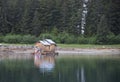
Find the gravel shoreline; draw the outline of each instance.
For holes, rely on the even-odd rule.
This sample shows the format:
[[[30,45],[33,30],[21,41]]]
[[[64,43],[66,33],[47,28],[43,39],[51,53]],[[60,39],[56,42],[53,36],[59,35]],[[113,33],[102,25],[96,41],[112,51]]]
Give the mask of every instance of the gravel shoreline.
[[[101,48],[93,49],[95,48],[91,49],[87,48],[83,49],[79,48],[63,48],[57,47],[56,52],[60,53],[59,54],[59,56],[68,55],[66,56],[73,55],[115,55],[120,56],[120,48],[116,48],[112,49],[114,48],[108,48],[110,49],[106,48]],[[34,50],[34,46],[28,45],[0,45],[0,58],[7,57],[14,57],[23,56],[24,58],[24,56],[28,57],[32,57],[33,55]]]

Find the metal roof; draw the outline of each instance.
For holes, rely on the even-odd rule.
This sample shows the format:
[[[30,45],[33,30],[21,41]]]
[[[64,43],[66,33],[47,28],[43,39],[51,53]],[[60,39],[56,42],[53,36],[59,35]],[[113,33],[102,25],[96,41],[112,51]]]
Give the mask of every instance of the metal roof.
[[[44,40],[51,44],[57,44],[55,42],[50,39],[46,39]]]
[[[51,44],[46,41],[40,41],[40,43],[42,43],[44,45],[49,45]]]
[[[40,40],[40,43],[44,44],[42,45],[47,45],[56,44],[53,40],[49,39],[43,39],[45,40]]]

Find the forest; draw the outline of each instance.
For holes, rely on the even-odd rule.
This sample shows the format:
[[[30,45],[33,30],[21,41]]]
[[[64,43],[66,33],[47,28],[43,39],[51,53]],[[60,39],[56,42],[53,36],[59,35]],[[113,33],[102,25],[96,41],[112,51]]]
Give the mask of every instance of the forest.
[[[40,39],[49,38],[54,40],[59,43],[65,43],[92,44],[120,44],[120,0],[0,0],[0,42],[13,43],[33,43],[38,40]],[[84,14],[83,10],[86,10],[86,13]],[[85,22],[80,22],[83,21]]]

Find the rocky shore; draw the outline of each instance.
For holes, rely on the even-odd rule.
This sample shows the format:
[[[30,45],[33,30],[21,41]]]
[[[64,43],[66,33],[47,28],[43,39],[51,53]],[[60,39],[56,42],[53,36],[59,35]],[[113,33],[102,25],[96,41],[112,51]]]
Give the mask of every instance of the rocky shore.
[[[57,47],[56,52],[58,52],[60,56],[67,55],[67,56],[72,55],[115,55],[120,56],[120,48],[113,48],[115,49],[109,48],[110,49],[106,48],[100,48],[94,49],[96,48],[92,49],[86,48],[87,49],[75,48],[63,48]],[[17,45],[13,44],[9,45],[4,45],[0,44],[0,58],[11,57],[22,57],[20,56],[24,57],[28,57],[28,58],[33,56],[34,48],[34,46],[30,45]]]

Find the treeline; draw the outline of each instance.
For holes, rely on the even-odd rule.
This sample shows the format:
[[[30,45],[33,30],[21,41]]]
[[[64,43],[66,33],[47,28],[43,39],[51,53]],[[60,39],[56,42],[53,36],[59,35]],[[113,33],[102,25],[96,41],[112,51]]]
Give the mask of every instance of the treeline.
[[[86,31],[85,31],[87,36],[91,36],[95,35],[97,36],[97,40],[99,40],[96,42],[100,44],[109,43],[109,39],[110,35],[116,35],[114,36],[120,35],[120,7],[119,3],[120,5],[120,0],[91,0],[91,1],[88,6],[88,14],[86,20]]]
[[[75,34],[77,30],[76,27],[76,25],[80,23],[81,13],[82,9],[81,8],[82,4],[81,0],[1,0],[0,3],[0,33],[5,34],[9,33],[16,34],[31,34],[37,36],[38,36],[42,33],[44,33],[51,32],[54,28],[58,30],[59,32],[59,33],[63,31],[69,32]]]
[[[61,43],[80,43],[78,39],[79,38],[84,40],[84,38],[89,40],[89,38],[93,38],[94,37],[96,39],[94,43],[100,44],[104,44],[113,43],[113,44],[120,43],[120,39],[116,37],[120,36],[120,1],[118,0],[88,0],[88,3],[86,3],[88,12],[87,15],[86,19],[85,30],[84,28],[85,33],[84,35],[81,35],[81,23],[83,7],[83,1],[85,0],[0,0],[0,36],[6,36],[13,35],[13,37],[14,37],[26,36],[30,38],[29,36],[33,36],[37,38],[42,39],[38,37],[41,37],[44,33],[44,35],[49,34],[55,37],[59,37],[61,39],[54,39],[57,41]],[[72,38],[70,39],[75,40],[75,36],[77,39],[77,40],[73,42],[65,42],[63,38],[65,34],[64,34],[65,32],[68,36],[66,39]],[[113,42],[109,42],[110,40],[109,41],[110,37]],[[77,26],[79,25],[80,27],[78,28]],[[7,42],[3,40],[2,42]],[[87,40],[86,43],[89,43]]]

